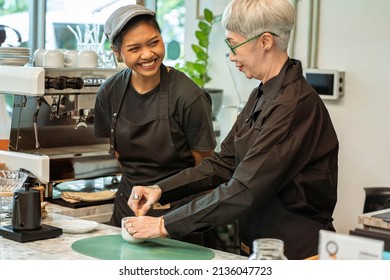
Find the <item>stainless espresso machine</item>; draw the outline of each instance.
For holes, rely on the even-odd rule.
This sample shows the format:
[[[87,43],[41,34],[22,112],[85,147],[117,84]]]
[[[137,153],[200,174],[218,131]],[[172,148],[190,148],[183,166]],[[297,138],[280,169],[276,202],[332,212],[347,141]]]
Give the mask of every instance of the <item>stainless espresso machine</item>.
[[[23,170],[29,173],[37,184],[45,186],[45,197],[53,199],[53,190],[56,185],[77,180],[88,180],[98,178],[111,178],[113,183],[121,173],[119,163],[109,152],[109,144],[108,139],[95,138],[93,132],[95,99],[98,87],[107,79],[113,75],[119,70],[111,68],[51,68],[12,66],[0,66],[0,94],[12,94],[14,99],[8,151],[0,151],[0,162],[5,162],[10,170]],[[88,190],[93,192],[94,184],[91,183]]]

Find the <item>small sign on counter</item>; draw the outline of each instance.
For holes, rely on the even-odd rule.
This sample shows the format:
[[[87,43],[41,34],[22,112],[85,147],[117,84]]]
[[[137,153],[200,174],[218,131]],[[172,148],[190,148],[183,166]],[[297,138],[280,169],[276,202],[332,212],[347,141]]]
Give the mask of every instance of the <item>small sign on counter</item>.
[[[384,247],[384,241],[368,238],[337,233],[331,231],[321,230],[319,238],[319,259],[322,260],[381,260],[383,255]]]

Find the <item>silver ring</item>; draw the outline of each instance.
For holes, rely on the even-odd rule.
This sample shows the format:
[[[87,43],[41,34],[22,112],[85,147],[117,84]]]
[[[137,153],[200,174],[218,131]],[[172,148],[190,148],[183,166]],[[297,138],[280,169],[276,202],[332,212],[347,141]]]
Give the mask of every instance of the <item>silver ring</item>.
[[[132,197],[133,200],[140,200],[140,196],[136,194],[135,193]]]

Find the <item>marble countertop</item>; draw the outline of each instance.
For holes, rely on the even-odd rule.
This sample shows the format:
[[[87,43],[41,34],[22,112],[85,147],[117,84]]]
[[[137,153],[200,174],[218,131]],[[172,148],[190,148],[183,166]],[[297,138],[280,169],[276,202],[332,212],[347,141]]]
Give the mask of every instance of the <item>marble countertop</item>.
[[[390,209],[383,209],[373,212],[365,213],[359,216],[358,219],[358,223],[362,225],[366,228],[378,228],[388,230],[390,230],[390,223],[382,219],[383,218],[374,217],[372,216],[385,213],[390,212]]]
[[[99,223],[98,227],[94,230],[88,233],[80,234],[74,234],[64,233],[60,236],[55,238],[22,243],[7,239],[0,236],[0,260],[84,260],[90,260],[94,258],[74,252],[71,246],[72,243],[80,239],[102,235],[120,234],[120,229],[106,224]],[[43,224],[50,225],[57,221],[63,220],[80,219],[77,217],[82,217],[87,216],[84,211],[92,211],[91,215],[95,214],[93,210],[89,209],[79,210],[68,210],[56,205],[48,205],[48,214],[42,221]],[[215,254],[214,260],[244,260],[248,258],[242,256],[221,251],[212,249]],[[103,206],[98,208],[97,213],[107,211],[106,207],[110,208],[112,206]],[[70,216],[64,215],[64,212]]]

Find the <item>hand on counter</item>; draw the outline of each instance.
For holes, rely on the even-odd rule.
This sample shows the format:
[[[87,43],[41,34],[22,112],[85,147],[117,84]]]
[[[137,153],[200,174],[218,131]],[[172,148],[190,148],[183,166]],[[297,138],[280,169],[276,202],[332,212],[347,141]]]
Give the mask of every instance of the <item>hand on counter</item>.
[[[131,235],[135,238],[146,239],[161,237],[166,237],[169,235],[164,226],[164,221],[163,217],[137,216],[139,217],[128,217],[126,221],[125,227],[129,233]]]
[[[152,186],[133,186],[131,194],[128,203],[129,206],[135,214],[137,216],[141,216],[145,215],[155,202],[156,203],[160,199],[162,191],[156,184]]]

